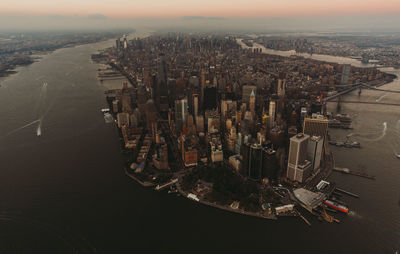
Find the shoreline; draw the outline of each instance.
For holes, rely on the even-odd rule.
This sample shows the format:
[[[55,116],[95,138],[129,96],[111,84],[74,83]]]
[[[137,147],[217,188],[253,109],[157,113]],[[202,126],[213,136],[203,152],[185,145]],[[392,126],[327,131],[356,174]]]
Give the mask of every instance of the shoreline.
[[[310,225],[308,221],[303,217],[297,209],[297,207],[301,207],[301,205],[298,201],[292,200],[295,206],[292,214],[288,215],[277,215],[273,214],[269,215],[263,215],[262,210],[259,212],[254,212],[246,211],[242,209],[234,209],[227,205],[222,205],[215,203],[210,202],[203,199],[195,200],[189,197],[188,196],[189,192],[183,191],[180,186],[181,180],[179,176],[179,181],[175,185],[179,194],[192,201],[208,206],[216,208],[222,210],[248,216],[256,217],[264,219],[270,219],[277,220],[278,217],[300,217],[309,225]],[[322,170],[317,174],[306,184],[303,187],[307,189],[311,189],[316,186],[312,186],[311,182],[319,179],[326,180],[330,175],[334,166],[334,157],[332,153],[331,154],[333,164]],[[144,182],[140,180],[131,173],[127,172],[127,170],[125,167],[125,174],[133,180],[137,182],[144,187],[152,187],[156,185],[156,184],[148,182]],[[129,76],[123,69],[119,68],[111,62],[105,63],[114,69],[114,70],[118,71],[129,80],[132,86],[132,81]],[[384,85],[390,83],[394,81],[394,79],[390,81],[383,81],[376,85],[376,87]],[[316,61],[323,61],[321,60],[315,59],[309,58]],[[366,66],[364,66],[359,68],[370,68]],[[332,62],[340,65],[343,63]],[[315,216],[317,214],[311,213]],[[396,75],[392,74],[392,75],[397,77]],[[351,91],[346,91],[347,93]]]
[[[0,79],[2,78],[6,78],[18,73],[17,69],[21,67],[24,67],[29,66],[43,59],[43,57],[51,54],[58,50],[77,47],[80,46],[94,44],[106,41],[114,38],[116,37],[106,37],[108,38],[103,38],[92,42],[72,43],[66,44],[59,47],[56,47],[52,49],[48,49],[41,51],[33,51],[32,54],[26,55],[28,56],[30,61],[20,64],[9,66],[11,67],[1,71],[0,72]]]

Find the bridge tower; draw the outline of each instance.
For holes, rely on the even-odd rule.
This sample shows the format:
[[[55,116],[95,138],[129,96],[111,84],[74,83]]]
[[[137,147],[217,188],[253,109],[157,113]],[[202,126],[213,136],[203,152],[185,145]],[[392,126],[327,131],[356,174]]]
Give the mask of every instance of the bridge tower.
[[[341,105],[342,97],[340,96],[339,95],[337,103],[337,107],[336,111],[339,112],[341,111]]]

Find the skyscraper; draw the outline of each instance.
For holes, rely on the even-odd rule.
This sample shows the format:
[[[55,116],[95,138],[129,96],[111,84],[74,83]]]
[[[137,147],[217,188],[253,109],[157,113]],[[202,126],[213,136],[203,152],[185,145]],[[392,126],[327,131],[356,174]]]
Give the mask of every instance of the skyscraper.
[[[343,65],[342,69],[341,84],[342,85],[348,85],[349,76],[350,74],[350,70],[351,68],[349,64],[345,64],[347,65]]]
[[[246,103],[248,105],[250,101],[250,97],[252,92],[254,92],[254,94],[257,94],[257,88],[256,86],[246,85],[247,86],[243,86],[242,91],[242,103]]]
[[[193,103],[193,112],[195,121],[196,121],[199,111],[199,98],[198,94],[194,94],[192,95]]]
[[[255,114],[255,96],[254,89],[253,89],[250,95],[250,99],[249,104],[250,111],[254,116]]]
[[[201,73],[201,89],[200,87],[201,93],[200,104],[200,108],[203,109],[204,105],[204,91],[206,83],[206,75],[205,70],[202,70]]]
[[[305,118],[304,120],[303,129],[303,133],[308,135],[311,136],[320,136],[323,140],[327,134],[328,126],[328,120],[321,116],[322,117],[314,118]]]
[[[157,86],[156,86],[154,94],[154,98],[158,107],[161,112],[167,112],[168,110],[168,97],[167,76],[167,69],[165,59],[163,54],[160,54],[159,57],[157,67]]]
[[[260,180],[262,175],[262,161],[263,163],[262,154],[262,149],[261,145],[257,144],[253,144],[250,148],[249,168],[249,177],[253,180]]]
[[[286,80],[284,79],[278,79],[278,94],[279,98],[281,98],[285,96],[285,92]]]
[[[322,154],[323,148],[323,139],[319,136],[311,136],[311,138],[309,140],[307,152],[307,156],[310,161],[312,165],[312,169],[315,170],[319,168],[321,163]]]
[[[276,104],[276,102],[274,101],[270,101],[269,110],[270,127],[272,128],[274,126],[275,120]]]
[[[188,112],[188,108],[187,99],[185,98],[186,99],[176,100],[175,103],[175,120],[176,132],[179,136],[179,134],[182,130],[183,127],[186,123]]]
[[[309,175],[311,170],[311,163],[307,159],[307,151],[308,141],[310,137],[309,135],[300,133],[290,139],[290,144],[288,161],[287,174],[287,178],[293,181],[303,182]]]

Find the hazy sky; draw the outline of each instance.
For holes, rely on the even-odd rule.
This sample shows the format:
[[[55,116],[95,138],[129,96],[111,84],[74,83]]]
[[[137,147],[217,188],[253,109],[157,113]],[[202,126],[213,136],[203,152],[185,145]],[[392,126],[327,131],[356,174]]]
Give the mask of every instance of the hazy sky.
[[[96,13],[115,18],[162,18],[186,16],[198,16],[239,17],[261,17],[306,16],[364,14],[391,14],[400,13],[400,0],[0,0],[0,15],[87,15]]]

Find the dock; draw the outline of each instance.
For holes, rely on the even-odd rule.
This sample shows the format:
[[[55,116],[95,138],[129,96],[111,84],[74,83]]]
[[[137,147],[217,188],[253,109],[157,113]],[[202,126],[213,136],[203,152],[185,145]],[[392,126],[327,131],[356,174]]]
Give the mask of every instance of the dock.
[[[173,179],[169,182],[160,186],[161,185],[157,185],[155,188],[156,191],[161,190],[165,188],[173,185],[178,182],[178,178],[174,178],[176,179]]]
[[[339,172],[352,175],[363,177],[368,179],[375,180],[375,176],[372,176],[360,171],[357,171],[351,170],[347,168],[342,168],[334,167],[333,170]]]
[[[360,198],[361,197],[357,194],[352,193],[342,189],[338,188],[335,189],[338,191],[354,197],[356,198]]]

